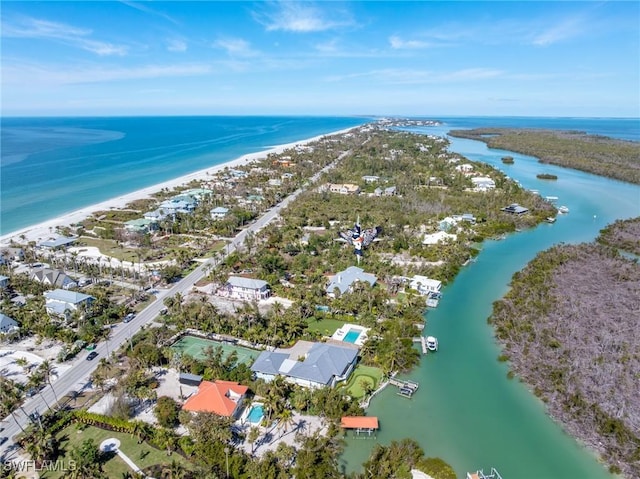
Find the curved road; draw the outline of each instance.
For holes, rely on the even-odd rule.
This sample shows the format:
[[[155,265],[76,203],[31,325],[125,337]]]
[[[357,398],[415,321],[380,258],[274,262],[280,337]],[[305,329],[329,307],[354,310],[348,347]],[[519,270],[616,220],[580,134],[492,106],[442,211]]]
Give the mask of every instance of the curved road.
[[[24,405],[0,423],[0,435],[9,439],[0,446],[0,457],[10,461],[18,448],[12,438],[31,422],[28,415],[45,413],[49,406],[72,391],[79,392],[90,386],[90,376],[97,367],[100,358],[107,358],[112,352],[117,350],[143,327],[157,317],[164,306],[162,299],[167,296],[173,296],[178,293],[185,294],[199,281],[207,275],[210,267],[216,264],[214,258],[205,261],[191,273],[176,284],[142,311],[129,323],[120,323],[113,329],[109,339],[97,345],[95,350],[99,355],[93,360],[87,360],[85,355],[79,355],[70,369],[60,376],[52,385],[48,385],[38,394],[25,401]],[[225,255],[229,255],[243,245],[246,236],[250,233],[255,234],[275,218],[286,207],[311,185],[317,182],[322,174],[332,168],[341,160],[350,154],[351,150],[344,152],[335,160],[310,178],[307,184],[287,197],[242,231],[228,244]]]

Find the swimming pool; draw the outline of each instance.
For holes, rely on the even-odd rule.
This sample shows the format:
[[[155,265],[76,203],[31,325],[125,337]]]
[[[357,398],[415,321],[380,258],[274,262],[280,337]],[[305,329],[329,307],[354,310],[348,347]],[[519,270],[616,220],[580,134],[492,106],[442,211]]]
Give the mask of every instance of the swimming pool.
[[[351,343],[355,343],[358,339],[363,330],[358,329],[350,329],[345,335],[343,339],[343,341]]]
[[[252,424],[260,424],[264,416],[264,410],[262,404],[252,404],[247,417],[248,422]]]

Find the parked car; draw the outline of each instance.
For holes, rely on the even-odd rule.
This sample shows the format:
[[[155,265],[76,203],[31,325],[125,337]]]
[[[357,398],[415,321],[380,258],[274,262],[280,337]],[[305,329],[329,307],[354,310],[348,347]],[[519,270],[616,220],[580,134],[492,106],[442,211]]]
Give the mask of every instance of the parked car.
[[[98,354],[96,351],[93,351],[89,353],[86,359],[90,361],[91,360],[92,360],[99,355]]]
[[[123,318],[123,322],[126,323],[127,323],[134,319],[135,318],[135,314],[133,313],[129,313]]]
[[[2,437],[0,437],[0,445],[4,444],[8,439],[8,437],[4,436]]]

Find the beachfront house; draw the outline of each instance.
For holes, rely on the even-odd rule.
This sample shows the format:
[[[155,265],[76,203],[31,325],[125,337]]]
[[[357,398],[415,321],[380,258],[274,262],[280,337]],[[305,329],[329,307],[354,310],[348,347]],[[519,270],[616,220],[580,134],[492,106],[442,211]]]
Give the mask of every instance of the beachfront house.
[[[174,215],[178,213],[188,214],[194,211],[198,203],[191,197],[191,201],[183,199],[172,198],[161,203],[159,207],[165,214],[170,215]]]
[[[331,277],[326,289],[327,296],[334,298],[350,291],[353,285],[358,282],[367,282],[370,286],[374,286],[377,281],[376,275],[365,273],[363,269],[355,266],[351,266]]]
[[[60,289],[44,292],[46,310],[49,315],[62,318],[68,322],[75,313],[86,314],[95,300],[92,296],[77,292]]]
[[[153,220],[144,218],[140,218],[125,222],[124,225],[125,230],[129,233],[136,234],[145,234],[154,229],[155,224],[157,223]]]
[[[251,367],[256,376],[268,382],[272,380],[278,375],[282,375],[288,382],[309,388],[334,387],[338,382],[347,380],[356,365],[358,350],[354,348],[325,343],[315,343],[303,357],[290,357],[288,353],[269,351],[263,351],[258,357]]]
[[[500,209],[507,213],[518,215],[521,215],[526,213],[530,210],[527,208],[523,207],[516,203],[514,203],[506,207]]]
[[[219,220],[223,219],[228,215],[230,210],[228,208],[222,207],[217,207],[210,210],[210,214],[212,219],[215,220]]]
[[[18,323],[14,319],[0,312],[0,334],[6,334],[10,333],[19,329]]]
[[[31,272],[30,279],[42,284],[67,290],[69,289],[78,287],[77,282],[63,271],[44,267],[42,268],[35,269]]]
[[[442,286],[442,282],[438,280],[428,278],[428,277],[420,275],[414,275],[410,280],[409,285],[411,289],[415,290],[422,295],[428,295],[431,293],[436,293],[440,292]]]
[[[37,244],[37,247],[43,249],[55,250],[58,249],[66,249],[70,245],[76,242],[78,238],[72,237],[58,236],[60,237],[50,238]]]
[[[197,393],[189,397],[182,407],[183,410],[191,412],[207,412],[216,414],[220,416],[227,417],[237,418],[244,402],[248,391],[248,387],[232,381],[214,380],[216,381],[203,381],[199,384]]]
[[[425,245],[434,245],[447,242],[454,242],[458,239],[456,234],[451,234],[441,230],[437,232],[428,234],[424,236],[422,244]]]
[[[238,276],[230,276],[225,286],[224,290],[229,297],[239,299],[252,301],[253,300],[263,300],[269,298],[270,294],[269,286],[267,282],[259,279],[250,278]]]

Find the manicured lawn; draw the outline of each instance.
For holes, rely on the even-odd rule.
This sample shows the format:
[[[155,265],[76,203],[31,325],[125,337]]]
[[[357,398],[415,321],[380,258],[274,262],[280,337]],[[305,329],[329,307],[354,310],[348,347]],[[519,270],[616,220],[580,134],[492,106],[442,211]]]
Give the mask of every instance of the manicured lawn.
[[[381,369],[374,367],[358,365],[353,372],[345,386],[346,392],[352,397],[358,399],[364,397],[365,393],[364,386],[365,384],[369,386],[374,390],[379,386],[383,374]]]
[[[316,331],[326,336],[330,336],[346,322],[340,319],[323,319],[319,321],[313,317],[308,320],[308,331]]]
[[[167,456],[166,452],[152,447],[146,443],[138,444],[137,439],[128,434],[109,431],[89,426],[81,430],[77,429],[75,424],[71,424],[59,433],[58,437],[61,441],[61,448],[64,452],[64,457],[60,458],[66,465],[70,451],[88,439],[92,439],[98,447],[106,439],[115,438],[121,441],[120,449],[126,455],[142,470],[146,468],[157,464],[168,465],[174,460],[189,468],[189,463],[177,453]],[[114,478],[121,478],[126,471],[134,473],[121,458],[116,455],[103,464],[103,470],[105,477]],[[64,477],[64,471],[42,473],[40,477],[47,479],[55,479]]]

